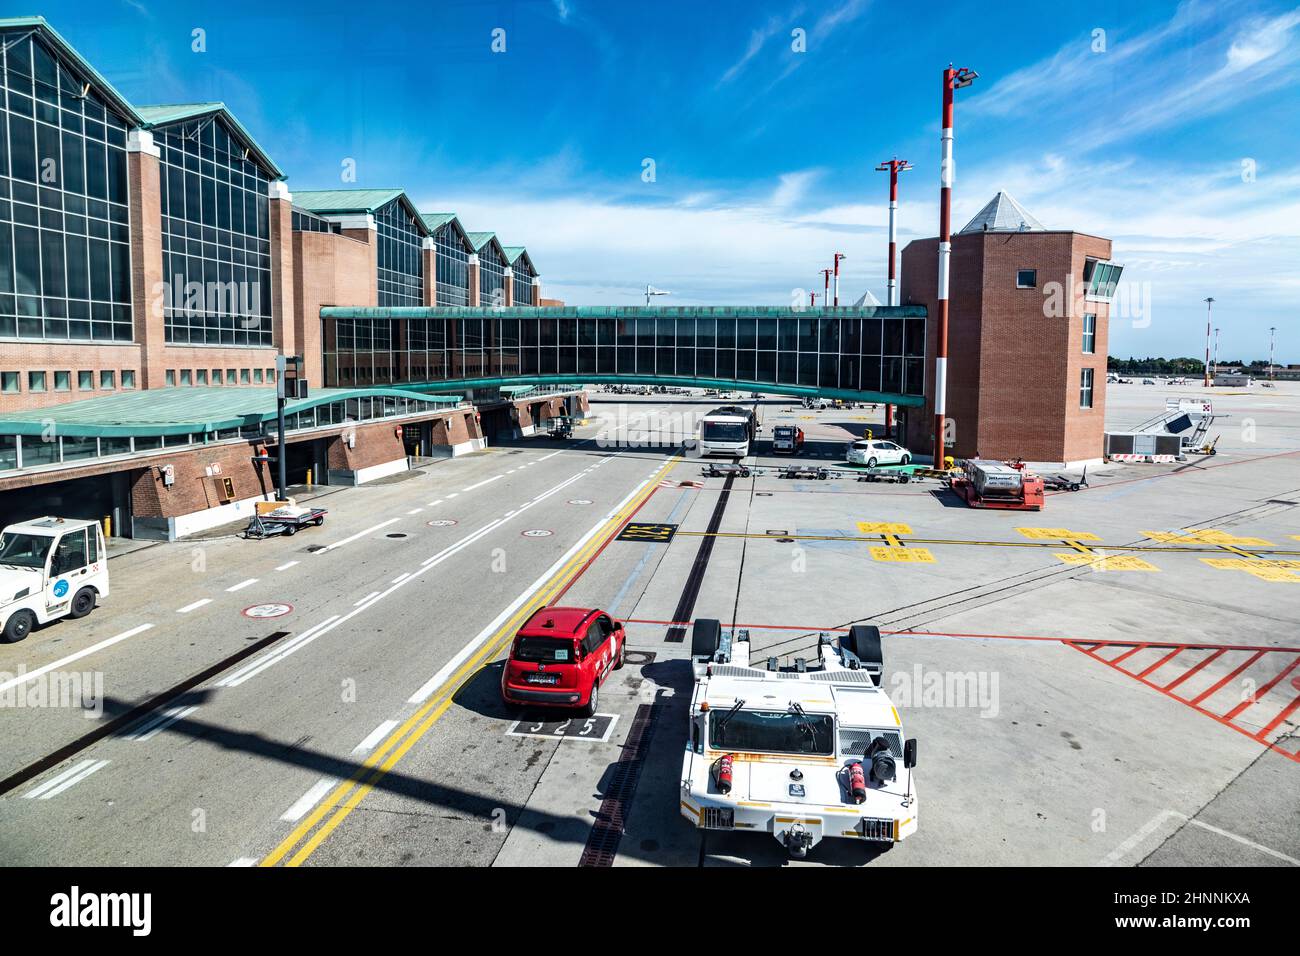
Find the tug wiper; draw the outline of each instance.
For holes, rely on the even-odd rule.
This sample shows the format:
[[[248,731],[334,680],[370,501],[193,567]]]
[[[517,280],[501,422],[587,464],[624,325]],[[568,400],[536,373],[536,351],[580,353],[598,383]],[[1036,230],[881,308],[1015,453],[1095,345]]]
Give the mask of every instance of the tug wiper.
[[[789,710],[798,718],[800,727],[803,728],[811,739],[813,749],[817,750],[817,732],[815,726],[808,717],[801,704],[797,702],[790,702]]]
[[[745,705],[745,699],[737,699],[735,704],[719,721],[716,730],[716,734],[720,737],[725,729],[726,725],[735,714]],[[715,743],[722,743],[722,740],[715,740]]]

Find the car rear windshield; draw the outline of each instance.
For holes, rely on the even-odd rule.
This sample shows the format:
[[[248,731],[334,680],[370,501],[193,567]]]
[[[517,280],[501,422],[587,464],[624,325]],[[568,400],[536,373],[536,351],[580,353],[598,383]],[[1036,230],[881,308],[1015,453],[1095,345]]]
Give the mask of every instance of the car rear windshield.
[[[719,749],[781,753],[830,755],[833,751],[834,739],[834,720],[830,715],[800,715],[790,712],[740,711],[730,715],[725,710],[713,710],[710,715],[710,738],[712,747]]]
[[[0,534],[0,565],[6,565],[29,568],[43,569],[54,537],[42,535],[32,535],[20,533]]]
[[[522,636],[518,640],[513,657],[519,660],[549,663],[571,663],[574,659],[574,640],[559,638]]]

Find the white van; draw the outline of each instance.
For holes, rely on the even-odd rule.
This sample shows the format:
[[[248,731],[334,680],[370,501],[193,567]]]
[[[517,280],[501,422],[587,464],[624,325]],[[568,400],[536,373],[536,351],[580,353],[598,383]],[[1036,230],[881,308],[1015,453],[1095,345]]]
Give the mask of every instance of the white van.
[[[109,574],[102,530],[97,522],[48,516],[7,526],[0,535],[0,640],[11,643],[24,640],[35,626],[63,617],[79,618],[91,613],[100,598],[109,595]]]

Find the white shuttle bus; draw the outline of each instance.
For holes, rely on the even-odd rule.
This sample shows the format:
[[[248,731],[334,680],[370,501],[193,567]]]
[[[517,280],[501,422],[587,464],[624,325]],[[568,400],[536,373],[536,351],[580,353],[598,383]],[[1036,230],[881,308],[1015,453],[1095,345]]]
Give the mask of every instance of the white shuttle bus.
[[[715,409],[701,419],[697,440],[699,452],[702,456],[718,455],[744,458],[749,455],[751,442],[754,436],[754,421],[751,413],[738,407],[727,409]]]

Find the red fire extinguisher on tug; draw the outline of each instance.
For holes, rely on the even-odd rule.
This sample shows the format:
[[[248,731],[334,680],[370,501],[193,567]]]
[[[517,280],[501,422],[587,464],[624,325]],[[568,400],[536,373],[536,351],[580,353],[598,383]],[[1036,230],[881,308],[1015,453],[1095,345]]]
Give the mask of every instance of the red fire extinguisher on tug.
[[[861,804],[866,801],[867,792],[865,771],[861,762],[856,761],[848,765],[849,791],[855,804]]]
[[[725,796],[731,792],[733,776],[733,754],[723,754],[715,764],[715,779],[718,791]]]

